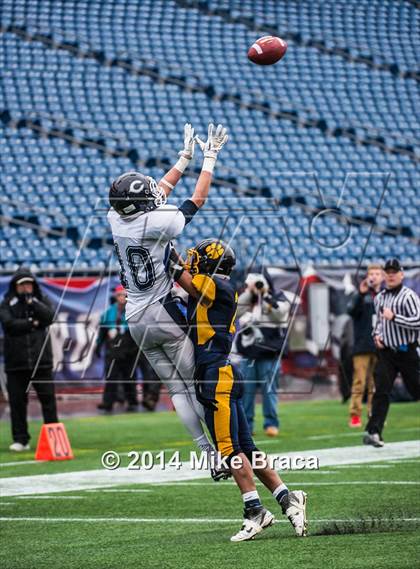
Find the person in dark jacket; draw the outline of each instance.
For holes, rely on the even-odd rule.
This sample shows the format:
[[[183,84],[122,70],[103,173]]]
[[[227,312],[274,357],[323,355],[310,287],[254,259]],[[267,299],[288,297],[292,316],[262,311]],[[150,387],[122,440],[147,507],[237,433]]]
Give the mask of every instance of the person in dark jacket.
[[[16,272],[10,282],[8,290],[0,306],[0,319],[4,332],[4,354],[10,410],[13,442],[9,449],[18,452],[30,449],[29,443],[30,437],[28,430],[27,415],[28,391],[30,384],[34,387],[41,404],[44,423],[58,423],[54,386],[52,375],[53,363],[51,341],[48,334],[48,328],[53,321],[54,310],[47,297],[43,295],[35,278],[29,270],[22,268]]]
[[[368,394],[367,405],[368,416],[370,416],[374,389],[374,372],[377,361],[376,349],[372,335],[375,317],[374,298],[379,293],[383,279],[383,272],[381,266],[373,264],[368,266],[367,277],[360,283],[358,292],[353,295],[349,302],[348,311],[353,320],[354,337],[353,356],[353,378],[349,414],[349,427],[362,427],[362,401],[366,386]]]
[[[115,402],[119,400],[118,390],[120,386],[124,389],[124,396],[127,401],[127,411],[136,411],[138,404],[136,388],[136,372],[138,348],[130,334],[125,316],[126,294],[125,288],[118,284],[115,290],[115,303],[111,304],[101,317],[99,334],[97,339],[96,354],[100,356],[102,346],[105,345],[105,368],[106,372],[103,402],[98,405],[98,409],[111,412]]]
[[[278,392],[280,365],[279,356],[283,345],[286,332],[288,315],[290,310],[290,304],[284,295],[275,296],[266,275],[251,272],[246,279],[246,289],[238,298],[238,311],[239,323],[241,328],[236,341],[236,348],[242,357],[240,369],[244,377],[243,392],[243,403],[248,423],[252,432],[254,428],[255,402],[257,389],[261,388],[264,420],[263,427],[267,436],[277,436],[279,431],[278,402]]]

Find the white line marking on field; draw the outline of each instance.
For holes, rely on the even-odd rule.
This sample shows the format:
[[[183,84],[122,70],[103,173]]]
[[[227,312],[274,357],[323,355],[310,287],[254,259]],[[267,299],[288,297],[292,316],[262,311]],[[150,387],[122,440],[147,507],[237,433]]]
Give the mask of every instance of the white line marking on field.
[[[218,518],[113,518],[109,517],[101,518],[90,517],[66,518],[56,517],[58,518],[42,517],[0,517],[0,521],[7,522],[14,522],[19,521],[30,522],[67,523],[71,522],[92,523],[96,522],[103,523],[177,523],[188,523],[192,524],[201,523],[240,523],[244,519],[234,518],[236,519]],[[413,518],[402,518],[380,519],[376,518],[362,519],[353,518],[343,519],[311,519],[310,523],[352,523],[357,522],[369,523],[369,521],[392,522],[420,522],[420,517]],[[276,523],[291,523],[286,519],[275,520]]]
[[[152,449],[134,449],[128,452],[120,453],[116,453],[120,456],[128,456],[133,450],[140,453],[150,452],[151,454],[158,453],[164,452],[163,453],[175,451],[179,450],[181,453],[180,448],[182,447],[176,447],[178,448],[172,448]],[[187,444],[183,445],[181,446],[187,446]],[[189,447],[190,443],[188,443]]]
[[[149,489],[92,489],[90,490],[86,490],[86,492],[93,493],[148,493],[153,491]]]
[[[324,475],[337,474],[340,472],[337,470],[331,470],[321,469],[319,470],[298,470],[289,470],[287,473],[288,477],[291,474],[300,474],[303,472],[306,474],[317,474]]]
[[[270,439],[258,440],[254,440],[254,443],[257,445],[262,445],[277,444],[281,445],[282,442],[281,439],[277,438],[272,438]]]
[[[2,463],[0,463],[0,468],[5,467],[14,466],[18,466],[32,464],[43,464],[49,461],[41,460],[28,460],[24,461],[17,461]],[[180,449],[180,447],[171,447],[173,448],[151,449],[153,450],[146,449],[142,449],[138,450],[139,453],[146,452],[157,453],[162,452],[166,453],[167,452],[172,452]],[[129,452],[117,453],[123,457],[128,456]],[[191,443],[186,443],[181,446],[187,446]]]
[[[84,499],[84,497],[82,496],[75,496],[53,495],[34,495],[32,496],[16,496],[17,499],[31,500],[36,499],[55,499],[64,500],[62,499],[71,500],[75,500]]]
[[[369,468],[376,469],[393,468],[395,464],[398,464],[395,462],[391,462],[391,460],[389,464],[374,465],[374,464],[369,465]],[[354,465],[348,464],[350,465],[338,465],[334,468],[342,470],[343,469],[355,468],[357,469],[366,468],[365,465]]]
[[[420,481],[391,481],[338,481],[324,482],[326,481],[318,482],[299,482],[288,483],[289,486],[297,486],[295,485],[304,486],[311,486],[334,485],[420,485]]]
[[[390,465],[395,466],[393,465],[410,464],[417,464],[417,466],[420,462],[420,460],[413,460],[402,459],[398,460],[390,461]]]
[[[356,430],[351,432],[343,433],[334,433],[319,435],[308,436],[304,437],[307,440],[333,440],[339,437],[363,437],[363,430]],[[281,438],[272,438],[270,439],[263,439],[254,441],[256,445],[267,445],[279,443],[281,444],[282,440]],[[397,433],[410,432],[418,432],[420,435],[420,427],[414,427],[410,428],[395,429],[393,432],[397,434]]]
[[[356,430],[351,432],[345,433],[335,433],[320,435],[307,436],[306,439],[309,440],[313,440],[334,439],[338,437],[342,437],[363,436],[363,430]],[[420,435],[420,427],[412,427],[410,428],[406,428],[396,429],[393,431],[394,433],[411,432],[418,432]]]
[[[339,485],[382,485],[380,484],[389,485],[420,485],[420,481],[322,481],[318,482],[298,481],[288,482],[287,485],[291,487],[298,486],[322,486],[326,485],[330,486]],[[192,482],[186,481],[184,482],[174,482],[158,483],[155,485],[162,486],[206,486],[213,487],[217,489],[228,487],[236,488],[235,482],[225,482],[216,485],[214,482]],[[262,484],[257,483],[257,485],[262,487]]]
[[[186,487],[193,486],[207,486],[212,487],[217,490],[223,488],[227,487],[232,488],[237,488],[236,484],[231,481],[224,481],[219,483],[202,481],[204,482],[188,481],[182,481],[180,482],[162,482],[152,483],[152,486],[163,486],[161,487],[170,486]],[[256,482],[257,486],[260,483]]]
[[[149,484],[157,482],[169,482],[200,479],[210,476],[206,470],[192,470],[189,462],[183,462],[180,469],[166,465],[164,470],[158,466],[146,471],[130,470],[123,468],[111,471],[102,469],[72,472],[3,478],[0,481],[1,492],[3,496],[39,494],[49,494],[53,492],[75,491],[98,488],[140,484]],[[301,451],[293,453],[275,454],[270,455],[271,459],[286,457],[293,459],[300,457],[304,458],[318,456],[320,467],[348,464],[361,464],[406,458],[420,457],[420,441],[410,441],[390,443],[379,449],[365,445]]]
[[[4,463],[0,463],[0,467],[17,466],[31,464],[39,464],[44,463],[47,461],[32,460],[28,460],[26,461],[17,461]]]

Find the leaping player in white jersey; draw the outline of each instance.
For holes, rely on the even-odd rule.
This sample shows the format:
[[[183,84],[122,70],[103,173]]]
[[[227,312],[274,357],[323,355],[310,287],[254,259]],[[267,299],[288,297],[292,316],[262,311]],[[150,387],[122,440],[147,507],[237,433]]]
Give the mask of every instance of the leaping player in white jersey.
[[[179,417],[201,450],[211,456],[215,451],[203,429],[204,410],[196,398],[194,384],[194,353],[193,344],[186,334],[186,320],[171,295],[173,283],[165,268],[170,252],[170,241],[179,235],[195,214],[205,203],[210,189],[213,171],[219,152],[228,139],[226,129],[221,125],[209,125],[207,142],[194,137],[194,130],[190,124],[186,124],[184,130],[184,147],[177,162],[158,183],[152,178],[137,172],[124,173],[112,183],[109,193],[110,209],[108,213],[108,220],[111,226],[116,253],[120,264],[120,279],[127,292],[126,316],[131,335],[167,389]],[[204,156],[203,165],[192,196],[179,207],[166,204],[167,197],[177,184],[194,155],[195,141],[199,144]],[[225,477],[228,473],[223,469],[212,470],[212,475],[215,480]]]

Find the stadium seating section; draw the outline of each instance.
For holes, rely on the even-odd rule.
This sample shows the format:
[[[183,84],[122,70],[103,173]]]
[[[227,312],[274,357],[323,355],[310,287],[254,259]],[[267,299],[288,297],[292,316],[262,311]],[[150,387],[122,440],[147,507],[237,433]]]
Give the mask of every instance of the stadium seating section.
[[[1,269],[12,270],[23,262],[45,270],[97,270],[115,264],[106,217],[108,183],[125,170],[141,169],[158,178],[175,159],[182,144],[183,124],[189,120],[204,137],[209,120],[226,123],[232,137],[220,156],[211,200],[180,238],[180,250],[202,238],[217,234],[233,241],[243,267],[256,256],[271,265],[355,265],[363,255],[367,261],[391,255],[399,256],[407,263],[418,261],[420,231],[417,214],[420,203],[416,173],[420,156],[416,138],[419,76],[416,71],[416,7],[403,0],[303,0],[299,2],[268,0],[211,0],[205,1],[141,0],[2,0],[0,56],[0,142],[1,188],[0,211],[3,221],[0,231]],[[271,67],[257,67],[246,60],[247,49],[257,37],[273,32],[289,40],[289,50],[283,62]],[[201,159],[197,158],[170,200],[178,203],[192,194]]]

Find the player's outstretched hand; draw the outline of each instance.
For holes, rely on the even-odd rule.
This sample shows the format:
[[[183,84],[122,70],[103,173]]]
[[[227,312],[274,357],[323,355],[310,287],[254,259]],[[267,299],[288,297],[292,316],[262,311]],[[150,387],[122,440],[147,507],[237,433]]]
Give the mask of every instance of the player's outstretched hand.
[[[219,152],[228,140],[227,129],[220,124],[216,127],[210,122],[208,129],[208,137],[206,143],[197,136],[194,138],[199,145],[203,153],[206,158],[212,158],[216,159]]]
[[[184,127],[184,148],[177,154],[189,160],[193,159],[195,143],[196,141],[194,135],[194,129],[190,123],[186,123]]]

